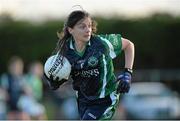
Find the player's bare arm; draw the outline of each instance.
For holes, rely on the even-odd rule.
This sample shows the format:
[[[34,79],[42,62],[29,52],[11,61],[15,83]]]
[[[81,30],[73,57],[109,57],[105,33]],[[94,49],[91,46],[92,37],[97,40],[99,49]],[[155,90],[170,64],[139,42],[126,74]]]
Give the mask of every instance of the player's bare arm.
[[[124,50],[125,56],[125,68],[129,68],[132,69],[133,68],[134,58],[134,44],[129,40],[125,38],[122,38],[122,49]]]

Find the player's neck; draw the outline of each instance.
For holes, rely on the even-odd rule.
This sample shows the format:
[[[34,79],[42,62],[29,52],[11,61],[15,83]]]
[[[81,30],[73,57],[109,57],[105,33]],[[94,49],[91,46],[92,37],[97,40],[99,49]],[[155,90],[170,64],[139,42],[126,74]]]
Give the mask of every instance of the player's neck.
[[[83,52],[85,50],[86,46],[86,42],[76,41],[75,40],[75,44],[74,42],[75,46],[74,44],[76,51],[81,52]]]

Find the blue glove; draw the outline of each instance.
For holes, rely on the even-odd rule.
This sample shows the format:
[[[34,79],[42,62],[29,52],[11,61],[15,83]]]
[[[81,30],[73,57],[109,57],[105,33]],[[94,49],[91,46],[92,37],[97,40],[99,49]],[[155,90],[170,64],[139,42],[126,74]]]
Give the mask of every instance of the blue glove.
[[[128,69],[124,69],[126,70],[121,74],[118,76],[117,80],[119,83],[117,90],[118,93],[128,93],[130,89],[131,80],[132,76],[132,71],[129,71]]]
[[[56,80],[53,80],[53,76],[51,75],[49,79],[46,75],[47,74],[44,74],[44,78],[48,81],[49,86],[51,90],[57,90],[60,86],[61,85],[68,80],[64,79],[63,78],[60,82],[58,77],[57,79],[56,77]]]

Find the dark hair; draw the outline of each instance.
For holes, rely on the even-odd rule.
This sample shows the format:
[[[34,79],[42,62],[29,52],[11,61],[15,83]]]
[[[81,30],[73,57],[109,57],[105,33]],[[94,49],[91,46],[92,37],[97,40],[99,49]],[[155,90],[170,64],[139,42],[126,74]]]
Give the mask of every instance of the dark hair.
[[[57,32],[57,35],[59,39],[57,43],[57,45],[55,51],[55,52],[59,52],[63,55],[64,52],[66,47],[65,48],[65,44],[66,40],[72,36],[69,32],[68,29],[68,27],[73,28],[76,24],[79,21],[86,17],[90,17],[89,13],[85,12],[87,11],[81,10],[75,10],[77,11],[73,11],[68,17],[65,23],[64,22],[64,26],[62,32]],[[96,28],[97,24],[93,19],[92,22],[92,34],[95,34],[97,29]]]

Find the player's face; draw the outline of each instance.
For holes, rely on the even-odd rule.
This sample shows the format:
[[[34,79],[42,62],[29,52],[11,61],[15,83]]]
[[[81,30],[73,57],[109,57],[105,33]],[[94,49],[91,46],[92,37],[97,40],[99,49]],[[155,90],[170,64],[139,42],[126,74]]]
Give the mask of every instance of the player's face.
[[[92,29],[92,22],[91,18],[87,17],[83,19],[78,22],[77,23],[73,28],[69,28],[69,31],[72,35],[76,42],[77,41],[85,42],[89,41],[90,37],[91,37]]]

